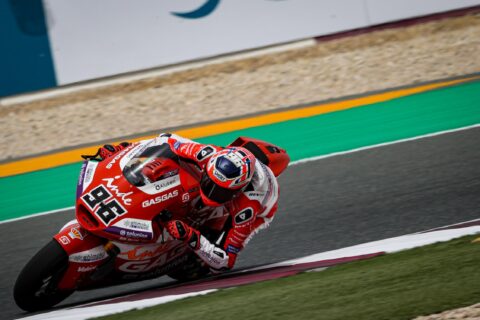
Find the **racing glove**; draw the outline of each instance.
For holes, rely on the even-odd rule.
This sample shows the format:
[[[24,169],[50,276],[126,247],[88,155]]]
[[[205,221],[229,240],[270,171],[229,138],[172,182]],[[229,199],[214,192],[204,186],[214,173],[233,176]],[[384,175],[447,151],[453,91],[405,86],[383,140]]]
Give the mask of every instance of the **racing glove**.
[[[114,154],[121,150],[130,145],[130,143],[128,142],[123,142],[118,145],[113,146],[115,145],[106,144],[98,150],[98,155],[103,159],[109,158],[110,157]]]
[[[185,223],[179,220],[172,220],[168,222],[165,226],[168,232],[174,239],[182,241],[190,246],[194,250],[198,250],[200,246],[200,232],[194,228],[191,227]]]

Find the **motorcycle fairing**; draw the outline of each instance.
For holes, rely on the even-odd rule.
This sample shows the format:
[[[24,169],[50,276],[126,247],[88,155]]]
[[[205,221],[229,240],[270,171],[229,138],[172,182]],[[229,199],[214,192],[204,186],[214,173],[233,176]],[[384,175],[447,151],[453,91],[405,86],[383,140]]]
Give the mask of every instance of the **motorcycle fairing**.
[[[95,268],[103,263],[107,259],[108,255],[103,246],[106,241],[96,236],[89,233],[76,222],[71,222],[64,227],[54,238],[62,247],[69,257],[69,263],[66,271],[58,285],[58,288],[68,290],[76,288],[78,283],[82,282],[83,275],[91,273]]]
[[[89,161],[83,165],[77,190],[77,196],[76,215],[79,222],[85,229],[101,237],[123,242],[142,243],[154,243],[157,239],[160,232],[158,224],[153,221],[162,210],[170,210],[184,216],[187,212],[187,203],[191,199],[198,197],[199,192],[198,188],[201,172],[194,164],[184,161],[175,155],[164,138],[159,138],[143,141],[133,144],[121,151],[112,158],[101,161]],[[159,179],[155,181],[151,181],[142,174],[142,168],[153,159],[161,163]]]
[[[183,242],[171,240],[165,243],[162,243],[146,245],[128,244],[116,242],[115,243],[120,250],[116,262],[116,269],[126,274],[137,273],[145,273],[153,271],[155,269],[166,265],[173,260],[185,254],[189,249]]]
[[[121,251],[115,258],[111,284],[115,284],[115,278],[119,281],[132,281],[136,279],[145,279],[162,275],[181,263],[181,258],[189,249],[181,241],[174,241],[164,229],[158,243],[139,245],[113,241],[113,244]],[[105,248],[107,240],[90,233],[84,229],[74,220],[65,226],[54,238],[63,248],[69,257],[67,269],[57,287],[62,290],[80,290],[92,286],[96,283],[90,277],[98,267],[106,263],[109,256]]]

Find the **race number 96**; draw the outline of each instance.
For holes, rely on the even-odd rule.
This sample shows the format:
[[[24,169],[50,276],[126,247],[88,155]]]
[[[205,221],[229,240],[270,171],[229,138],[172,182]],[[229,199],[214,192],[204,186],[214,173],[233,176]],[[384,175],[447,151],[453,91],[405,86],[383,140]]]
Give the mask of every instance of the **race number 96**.
[[[93,211],[95,215],[101,219],[104,223],[104,224],[108,226],[110,222],[119,216],[127,212],[127,211],[112,195],[103,185],[99,185],[88,193],[82,196],[81,198],[86,205]],[[107,200],[112,199],[109,201]]]

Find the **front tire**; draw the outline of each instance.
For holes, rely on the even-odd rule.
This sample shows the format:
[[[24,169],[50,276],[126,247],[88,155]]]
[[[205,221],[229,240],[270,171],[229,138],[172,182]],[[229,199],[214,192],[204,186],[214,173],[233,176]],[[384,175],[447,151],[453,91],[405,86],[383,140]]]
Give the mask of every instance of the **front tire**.
[[[58,290],[57,286],[68,266],[68,256],[58,242],[52,239],[49,243],[40,250],[25,266],[20,273],[16,281],[14,288],[14,298],[16,303],[21,309],[31,312],[49,308],[59,303],[73,293],[73,290]]]
[[[186,261],[178,267],[172,271],[168,273],[168,276],[176,280],[183,282],[195,280],[199,279],[207,275],[210,271],[208,267],[203,263],[201,259],[197,257],[194,253],[189,253]]]

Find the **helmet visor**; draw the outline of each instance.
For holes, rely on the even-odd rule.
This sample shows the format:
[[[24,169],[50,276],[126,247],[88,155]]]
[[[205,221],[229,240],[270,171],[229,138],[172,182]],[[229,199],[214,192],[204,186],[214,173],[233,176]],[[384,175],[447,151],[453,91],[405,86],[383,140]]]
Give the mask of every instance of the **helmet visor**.
[[[207,198],[212,200],[218,203],[224,203],[232,199],[233,197],[239,190],[229,189],[219,186],[212,181],[208,174],[204,173],[201,180],[200,187],[202,192]]]

